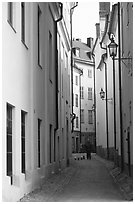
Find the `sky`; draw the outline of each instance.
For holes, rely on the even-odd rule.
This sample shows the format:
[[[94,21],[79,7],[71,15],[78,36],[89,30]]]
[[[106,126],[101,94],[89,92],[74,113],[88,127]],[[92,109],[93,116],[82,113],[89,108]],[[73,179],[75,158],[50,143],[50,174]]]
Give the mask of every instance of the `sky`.
[[[99,2],[97,1],[80,1],[79,3],[78,1],[78,6],[74,9],[73,16],[73,38],[80,38],[82,42],[86,43],[87,41],[87,37],[93,37],[95,41],[96,35],[96,29],[95,24],[98,23],[99,23]]]

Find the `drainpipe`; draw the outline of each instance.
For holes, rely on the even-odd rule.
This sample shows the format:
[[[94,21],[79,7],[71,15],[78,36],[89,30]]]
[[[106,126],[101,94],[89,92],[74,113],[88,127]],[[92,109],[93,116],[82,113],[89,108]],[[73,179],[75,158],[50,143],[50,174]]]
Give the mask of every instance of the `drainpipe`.
[[[105,85],[106,99],[106,127],[107,141],[107,159],[109,159],[109,141],[108,126],[108,103],[107,98],[108,100],[108,95],[107,80],[107,65],[105,61],[104,62],[104,57],[106,57],[102,55],[103,59],[103,63],[105,64]]]
[[[100,42],[100,45],[101,49],[106,50],[106,53],[102,55],[103,62],[105,66],[105,86],[106,98],[105,102],[106,100],[106,128],[107,142],[107,159],[109,159],[109,141],[108,126],[108,100],[107,102],[108,97],[108,93],[107,78],[107,65],[105,61],[104,60],[105,57],[107,57],[107,47],[103,47],[102,44],[102,42]]]
[[[96,86],[95,81],[95,55],[96,54],[92,53],[93,62],[94,66],[94,73],[93,71],[94,79],[94,118],[95,132],[95,154],[96,152],[96,93],[95,84]]]
[[[119,72],[119,98],[120,114],[120,130],[121,146],[121,170],[123,173],[124,167],[124,159],[123,155],[124,157],[123,152],[123,128],[122,113],[122,92],[121,77],[121,37],[120,33],[121,35],[120,25],[121,27],[120,22],[120,2],[118,2],[118,46],[119,44],[118,49],[118,56]]]
[[[80,93],[80,145],[81,143],[81,76],[83,73],[83,71],[81,71],[80,74],[80,91],[79,89]]]
[[[73,59],[72,46],[73,48],[72,41],[72,13],[74,8],[78,6],[78,2],[77,1],[75,6],[74,4],[74,6],[70,8],[70,23],[71,37],[71,88],[72,98],[71,96],[72,102],[72,115],[73,113]],[[74,126],[73,128],[73,124],[74,120],[72,120],[71,132],[73,132]]]
[[[55,21],[55,52],[56,66],[56,79],[55,77],[56,83],[56,129],[54,130],[57,130],[59,125],[58,122],[59,118],[58,117],[58,57],[57,42],[57,23],[62,20],[63,16],[63,4],[61,3],[59,3],[60,7],[60,11],[61,9],[60,13],[61,13],[59,18]]]

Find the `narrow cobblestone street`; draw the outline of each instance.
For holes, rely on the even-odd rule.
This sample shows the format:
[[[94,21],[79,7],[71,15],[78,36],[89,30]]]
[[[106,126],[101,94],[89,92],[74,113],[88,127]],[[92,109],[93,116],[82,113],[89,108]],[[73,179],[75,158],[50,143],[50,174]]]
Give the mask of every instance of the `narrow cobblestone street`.
[[[26,202],[43,202],[41,201],[48,202],[90,202],[95,201],[99,202],[114,201],[112,202],[118,201],[120,202],[125,201],[117,185],[116,185],[104,163],[98,159],[97,160],[95,155],[93,155],[91,160],[83,160],[75,161],[73,165],[67,168],[62,172],[61,173],[56,175],[52,175],[52,177],[45,182],[45,184],[28,195],[24,197],[21,201]]]

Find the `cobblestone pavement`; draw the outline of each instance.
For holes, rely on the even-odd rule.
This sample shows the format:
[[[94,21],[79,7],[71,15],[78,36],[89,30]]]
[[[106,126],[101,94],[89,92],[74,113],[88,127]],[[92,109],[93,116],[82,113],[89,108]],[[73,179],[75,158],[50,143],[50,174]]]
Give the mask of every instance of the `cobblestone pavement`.
[[[75,161],[73,166],[68,167],[60,173],[52,175],[52,177],[47,180],[46,180],[45,184],[40,187],[29,194],[22,199],[20,201],[27,202],[81,202],[90,201],[88,202],[96,201],[98,202],[103,201],[101,202],[111,201],[115,202],[116,201],[121,201],[119,202],[125,201],[125,197],[123,197],[120,191],[120,190],[114,181],[108,170],[109,169],[107,168],[113,169],[113,165],[112,167],[110,162],[110,164],[106,164],[103,160],[96,156],[92,156],[92,160],[85,160]],[[107,167],[106,165],[108,165],[108,168]]]

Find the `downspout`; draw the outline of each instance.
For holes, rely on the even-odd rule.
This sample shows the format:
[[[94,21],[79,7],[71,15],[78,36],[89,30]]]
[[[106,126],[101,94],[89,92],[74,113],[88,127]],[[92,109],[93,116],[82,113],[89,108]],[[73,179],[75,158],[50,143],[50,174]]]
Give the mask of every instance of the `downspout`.
[[[105,102],[106,100],[106,127],[107,141],[107,159],[109,159],[109,141],[108,126],[108,100],[107,102],[108,98],[108,94],[107,81],[107,65],[105,61],[104,62],[104,58],[106,54],[104,55],[102,55],[103,61],[103,62],[105,65],[105,86],[106,98]]]
[[[56,66],[56,74],[55,72],[56,80],[55,78],[56,82],[56,94],[55,92],[56,96],[56,129],[54,130],[57,130],[59,125],[58,121],[59,123],[58,112],[58,56],[57,41],[57,34],[58,30],[57,27],[57,23],[62,20],[63,16],[63,4],[61,3],[59,3],[61,12],[59,13],[61,13],[59,18],[55,21],[55,52]]]
[[[101,40],[100,45],[101,49],[106,50],[106,53],[102,55],[103,62],[105,66],[105,86],[106,98],[105,102],[106,100],[106,130],[107,144],[107,159],[109,159],[109,141],[108,126],[108,100],[107,102],[108,97],[108,93],[107,80],[107,65],[105,61],[104,62],[104,57],[107,57],[107,47],[103,47],[102,45],[102,41]]]
[[[119,72],[119,98],[120,114],[120,130],[121,146],[121,169],[122,173],[124,169],[124,164],[123,149],[123,128],[122,113],[122,92],[121,77],[121,37],[120,33],[121,35],[120,24],[120,2],[118,2],[118,46],[119,44],[118,49],[118,56]]]
[[[80,93],[80,145],[81,143],[81,75],[83,74],[82,70],[80,73],[80,91],[79,89]]]
[[[71,91],[72,97],[71,95],[72,103],[72,108],[71,106],[72,110],[71,108],[72,112],[73,115],[73,59],[72,46],[73,48],[72,39],[72,10],[76,7],[78,6],[78,2],[77,1],[75,6],[74,4],[74,6],[70,8],[70,23],[71,37]],[[73,125],[73,121],[75,120],[72,120],[71,131],[72,133],[74,128]]]
[[[96,91],[95,84],[96,86],[95,81],[95,55],[92,51],[92,55],[94,67],[94,73],[93,71],[94,79],[94,119],[95,133],[95,154],[96,152]]]

